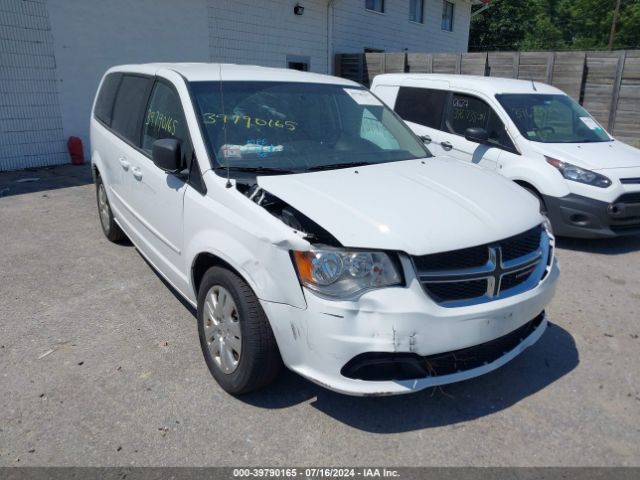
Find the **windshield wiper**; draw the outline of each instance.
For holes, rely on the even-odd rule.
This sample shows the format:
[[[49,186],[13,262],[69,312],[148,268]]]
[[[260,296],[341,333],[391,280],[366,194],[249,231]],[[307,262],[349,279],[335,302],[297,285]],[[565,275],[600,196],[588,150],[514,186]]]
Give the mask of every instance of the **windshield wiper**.
[[[295,171],[288,169],[283,169],[271,167],[255,166],[257,167],[239,167],[241,166],[224,167],[220,166],[215,168],[215,170],[220,171],[225,171],[244,172],[260,174],[284,174],[299,173]]]
[[[360,166],[373,165],[369,162],[348,162],[346,163],[341,163],[321,165],[314,166],[307,169],[307,171],[317,171],[344,168],[356,167]]]

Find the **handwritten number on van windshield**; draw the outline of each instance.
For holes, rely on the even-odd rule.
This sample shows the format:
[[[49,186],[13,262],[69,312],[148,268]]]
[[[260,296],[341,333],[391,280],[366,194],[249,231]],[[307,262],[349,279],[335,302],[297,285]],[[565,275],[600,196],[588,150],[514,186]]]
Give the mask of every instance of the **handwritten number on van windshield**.
[[[145,128],[150,128],[157,138],[160,129],[175,137],[177,126],[179,122],[170,116],[163,113],[159,111],[149,111],[147,117],[145,124]]]
[[[453,112],[453,120],[462,120],[467,122],[471,125],[483,125],[487,118],[487,113],[483,111],[478,111],[467,108],[462,107],[458,107],[454,105]]]
[[[278,119],[267,119],[243,115],[231,115],[215,113],[203,113],[204,124],[216,124],[219,122],[226,124],[231,124],[244,126],[249,130],[252,126],[285,129],[291,132],[295,131],[298,123],[290,120],[285,121]]]

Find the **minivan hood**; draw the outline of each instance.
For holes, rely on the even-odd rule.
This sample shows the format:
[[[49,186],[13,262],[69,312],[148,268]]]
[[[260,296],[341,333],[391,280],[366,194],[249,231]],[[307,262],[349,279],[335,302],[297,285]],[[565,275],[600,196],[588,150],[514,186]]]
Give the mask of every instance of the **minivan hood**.
[[[536,151],[544,155],[585,168],[592,170],[603,170],[615,168],[625,168],[640,167],[640,150],[616,140],[608,142],[578,143],[570,143],[538,144],[534,147]]]
[[[257,177],[258,185],[287,203],[326,229],[344,246],[385,250],[399,250],[414,255],[422,255],[484,244],[510,237],[542,223],[538,201],[521,187],[493,172],[445,156],[431,158],[291,175]]]

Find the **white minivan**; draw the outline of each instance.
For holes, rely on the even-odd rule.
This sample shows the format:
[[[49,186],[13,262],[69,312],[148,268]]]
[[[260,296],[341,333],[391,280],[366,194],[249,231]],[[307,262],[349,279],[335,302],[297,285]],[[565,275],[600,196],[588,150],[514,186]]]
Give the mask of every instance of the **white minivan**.
[[[282,363],[310,380],[337,391],[359,396],[404,393],[478,376],[506,363],[539,339],[548,324],[544,312],[554,293],[558,272],[554,256],[554,241],[534,197],[503,177],[468,163],[433,157],[424,145],[398,117],[367,90],[352,81],[317,74],[247,66],[207,64],[148,64],[114,67],[102,79],[91,115],[91,157],[101,224],[107,239],[118,241],[128,237],[148,261],[185,300],[196,307],[200,342],[210,372],[225,390],[236,395],[257,389],[273,381]]]
[[[640,150],[616,140],[583,108],[560,90],[545,84],[531,81],[460,75],[424,74],[386,74],[375,77],[371,88],[374,93],[392,107],[425,142],[436,156],[447,155],[494,170],[523,186],[538,197],[543,211],[551,221],[556,235],[589,238],[601,238],[640,233]]]

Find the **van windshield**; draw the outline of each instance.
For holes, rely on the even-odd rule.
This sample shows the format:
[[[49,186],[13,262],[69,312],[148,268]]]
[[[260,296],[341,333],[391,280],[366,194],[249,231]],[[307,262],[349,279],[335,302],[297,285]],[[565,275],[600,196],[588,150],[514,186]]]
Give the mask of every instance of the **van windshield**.
[[[220,82],[192,82],[190,86],[197,114],[215,166],[241,170],[259,170],[263,173],[295,173],[357,165],[380,163],[422,158],[431,156],[427,149],[399,118],[366,89],[348,86],[283,82],[230,82],[222,82],[223,92]]]
[[[596,120],[582,107],[568,96],[559,94],[501,94],[496,97],[525,138],[532,141],[544,143],[569,143],[602,142],[611,141],[610,137]]]

